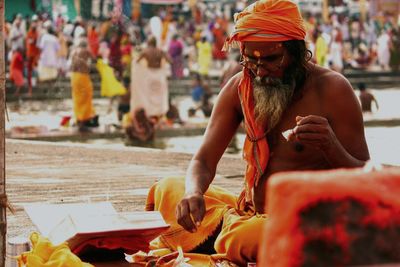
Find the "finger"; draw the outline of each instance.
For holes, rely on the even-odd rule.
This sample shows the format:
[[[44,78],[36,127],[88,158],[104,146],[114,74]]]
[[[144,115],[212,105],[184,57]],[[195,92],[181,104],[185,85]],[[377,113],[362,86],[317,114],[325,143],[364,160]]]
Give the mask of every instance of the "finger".
[[[296,116],[295,121],[296,119],[296,123],[303,119],[305,117],[301,116]]]
[[[323,125],[319,124],[306,124],[297,126],[293,129],[293,133],[297,135],[297,134],[302,133],[310,132],[313,133],[323,133],[325,132],[325,128]]]
[[[308,141],[313,142],[311,141],[320,142],[324,139],[324,136],[319,133],[312,133],[306,132],[308,133],[302,133],[296,134],[297,139],[302,141]]]
[[[205,205],[203,200],[201,199],[199,199],[197,203],[194,205],[190,207],[191,212],[195,223],[196,223],[196,226],[200,226],[202,220],[203,220],[205,213]]]
[[[176,215],[178,224],[180,225],[186,230],[192,233],[195,228],[193,223],[191,223],[191,220],[190,215],[188,211],[188,208],[187,203],[182,203],[178,205],[176,211]]]
[[[188,203],[185,203],[185,205],[181,205],[181,211],[180,209],[181,215],[181,222],[180,224],[187,230],[191,232],[195,232],[196,231],[196,227],[190,215],[190,212]]]
[[[327,119],[323,117],[315,115],[309,115],[304,117],[298,121],[297,120],[297,125],[308,124],[306,123],[317,124],[323,124],[327,123]]]

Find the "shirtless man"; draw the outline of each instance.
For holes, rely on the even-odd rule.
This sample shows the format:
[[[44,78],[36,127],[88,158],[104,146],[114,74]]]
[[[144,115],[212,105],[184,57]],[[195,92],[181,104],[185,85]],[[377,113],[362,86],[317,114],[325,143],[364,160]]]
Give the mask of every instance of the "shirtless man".
[[[213,245],[216,253],[240,265],[256,260],[258,244],[263,226],[267,219],[265,207],[266,183],[271,175],[280,171],[319,170],[345,167],[349,168],[363,166],[369,158],[369,154],[364,134],[362,114],[357,99],[349,83],[342,75],[309,62],[312,53],[306,49],[303,21],[295,4],[286,0],[257,1],[237,16],[235,30],[228,41],[228,46],[232,41],[240,42],[243,71],[232,77],[221,91],[215,105],[201,146],[190,162],[185,181],[184,190],[175,209],[177,223],[191,234],[185,236],[172,231],[168,234],[191,240],[195,245],[176,243],[190,251],[195,251],[210,239],[215,238]],[[247,163],[245,178],[245,189],[234,206],[222,191],[210,185],[215,176],[217,165],[231,139],[244,120],[247,137],[245,142],[243,155]],[[221,225],[216,228],[209,230],[213,217],[217,217],[213,209],[218,209],[217,201],[225,201],[231,208],[223,212]],[[155,206],[164,215],[165,205],[157,205],[157,196],[161,195],[166,202],[166,195],[157,192]],[[161,239],[171,247],[175,240],[164,234]],[[286,138],[281,134],[288,130],[290,134]],[[199,234],[206,235],[206,239],[197,238]],[[287,14],[282,15],[282,10],[286,10]],[[248,34],[255,29],[255,34]],[[161,189],[166,183],[156,189]]]
[[[376,109],[379,109],[379,107],[378,103],[373,94],[366,90],[366,86],[364,83],[360,83],[358,86],[359,92],[360,90],[359,96],[362,112],[372,112],[372,102],[374,102]]]
[[[137,62],[140,62],[143,58],[146,59],[147,63],[147,67],[150,68],[158,69],[162,67],[162,59],[165,59],[168,63],[172,64],[172,60],[169,55],[162,50],[158,48],[157,47],[157,42],[155,37],[150,37],[147,43],[148,47],[144,49],[137,59]]]
[[[139,54],[138,58],[132,61],[131,84],[131,96],[130,109],[132,114],[136,112],[137,109],[143,108],[146,114],[156,122],[167,113],[169,107],[168,102],[169,97],[168,90],[167,71],[162,67],[163,59],[170,63],[173,62],[172,61],[168,54],[157,47],[156,38],[151,36],[147,42],[148,46]],[[145,60],[146,64],[140,64],[144,62]]]

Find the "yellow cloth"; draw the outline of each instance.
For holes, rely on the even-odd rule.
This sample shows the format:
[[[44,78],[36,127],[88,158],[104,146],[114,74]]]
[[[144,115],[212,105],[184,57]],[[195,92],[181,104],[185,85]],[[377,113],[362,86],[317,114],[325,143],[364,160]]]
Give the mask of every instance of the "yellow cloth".
[[[126,89],[115,77],[113,68],[106,64],[102,59],[98,59],[96,65],[101,77],[101,96],[110,97],[126,94],[127,90]]]
[[[304,40],[306,35],[305,25],[300,12],[296,4],[289,0],[260,0],[249,6],[240,13],[235,14],[235,28],[231,35],[227,40],[224,48],[226,49],[230,46],[232,42],[257,41],[276,41],[299,40]]]
[[[322,36],[319,36],[317,39],[315,47],[315,54],[316,60],[318,65],[323,66],[325,66],[326,62],[326,58],[328,53],[329,48],[326,41],[325,40]]]
[[[160,211],[164,219],[171,227],[156,239],[152,241],[150,248],[153,249],[168,248],[175,252],[180,245],[184,252],[189,252],[197,247],[213,234],[222,221],[222,230],[218,235],[214,247],[218,254],[211,255],[211,259],[215,260],[220,259],[227,259],[239,265],[246,265],[247,263],[256,261],[259,241],[261,231],[266,219],[264,215],[247,214],[243,211],[238,209],[242,205],[238,202],[242,201],[231,193],[220,187],[211,185],[205,194],[206,214],[201,224],[196,233],[190,233],[183,229],[177,222],[175,216],[175,208],[177,204],[183,196],[185,189],[184,177],[172,177],[170,178],[165,178],[154,184],[150,189],[146,204],[146,211],[156,210]]]
[[[30,237],[32,245],[32,250],[24,253],[17,257],[18,265],[20,267],[24,266],[29,267],[94,267],[91,264],[82,262],[75,254],[73,254],[66,243],[61,244],[56,246],[51,243],[47,238],[43,237],[37,233],[33,232]]]
[[[208,42],[204,42],[198,41],[196,44],[197,49],[198,53],[198,73],[202,75],[208,75],[212,59],[212,48],[210,43]]]
[[[90,119],[95,116],[95,111],[92,103],[93,91],[93,87],[90,78],[89,74],[76,72],[72,72],[71,75],[72,99],[73,99],[74,113],[75,116],[78,121],[84,121]]]

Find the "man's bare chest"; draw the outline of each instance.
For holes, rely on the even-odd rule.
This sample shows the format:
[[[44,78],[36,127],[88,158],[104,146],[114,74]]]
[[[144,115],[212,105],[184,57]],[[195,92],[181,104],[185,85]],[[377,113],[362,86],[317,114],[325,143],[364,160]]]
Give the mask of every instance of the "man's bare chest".
[[[307,145],[296,139],[297,138],[286,139],[283,133],[296,127],[296,117],[299,116],[304,117],[310,115],[325,116],[323,109],[323,105],[317,95],[313,94],[310,94],[305,97],[303,97],[296,102],[286,110],[277,126],[267,135],[267,139],[270,150],[270,164],[275,165],[273,164],[279,163],[280,168],[299,169],[307,168],[312,166],[321,164],[324,160],[322,152],[311,145]]]

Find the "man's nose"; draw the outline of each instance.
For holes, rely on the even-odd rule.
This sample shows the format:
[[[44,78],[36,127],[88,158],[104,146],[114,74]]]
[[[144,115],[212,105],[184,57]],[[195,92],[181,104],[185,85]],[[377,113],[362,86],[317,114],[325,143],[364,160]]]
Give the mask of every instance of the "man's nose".
[[[268,71],[264,68],[261,66],[257,66],[256,72],[256,76],[263,78],[264,77],[269,74],[269,71]]]

